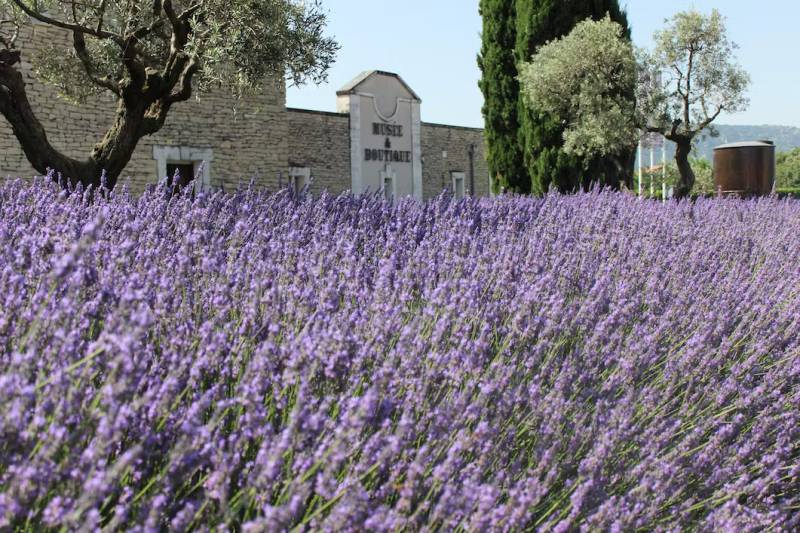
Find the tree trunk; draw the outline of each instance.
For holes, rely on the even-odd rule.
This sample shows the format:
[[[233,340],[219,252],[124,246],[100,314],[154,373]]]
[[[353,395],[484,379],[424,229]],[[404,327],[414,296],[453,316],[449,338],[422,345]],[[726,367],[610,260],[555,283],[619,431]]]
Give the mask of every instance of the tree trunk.
[[[615,189],[621,189],[623,186],[628,189],[633,189],[634,183],[634,170],[636,158],[636,149],[630,149],[622,154],[611,156],[611,158],[616,168],[618,179]]]
[[[675,158],[679,174],[678,182],[675,191],[675,197],[679,199],[688,197],[690,194],[695,182],[695,175],[692,169],[689,161],[692,145],[692,137],[681,137],[676,139],[672,139],[676,144],[676,151]]]
[[[9,123],[28,160],[36,171],[45,176],[51,169],[61,173],[70,183],[75,184],[82,181],[82,177],[97,173],[92,160],[79,161],[63,155],[50,144],[43,126],[33,112],[27,97],[24,80],[21,72],[13,66],[20,61],[19,51],[2,55],[0,59],[0,112]]]
[[[100,142],[95,145],[90,158],[95,164],[98,171],[93,176],[95,186],[99,185],[102,173],[105,172],[107,189],[113,189],[124,169],[129,162],[143,133],[145,116],[147,105],[141,98],[128,105],[121,99],[118,105],[114,123]]]
[[[635,165],[635,150],[626,150],[626,152],[594,157],[589,163],[579,184],[580,189],[589,190],[593,187],[599,186],[604,188],[609,187],[615,190],[619,190],[624,187],[631,188],[633,184],[633,169]]]
[[[90,156],[84,160],[76,160],[61,153],[50,144],[44,128],[33,112],[28,98],[22,73],[13,66],[20,61],[19,51],[0,56],[0,112],[9,123],[28,160],[35,170],[45,176],[52,169],[72,185],[80,183],[86,186],[100,187],[103,174],[106,178],[106,185],[110,190],[115,186],[119,177],[130,160],[141,137],[156,131],[163,125],[170,103],[154,105],[139,89],[129,87],[129,93],[119,100],[114,123],[100,142],[96,144]]]

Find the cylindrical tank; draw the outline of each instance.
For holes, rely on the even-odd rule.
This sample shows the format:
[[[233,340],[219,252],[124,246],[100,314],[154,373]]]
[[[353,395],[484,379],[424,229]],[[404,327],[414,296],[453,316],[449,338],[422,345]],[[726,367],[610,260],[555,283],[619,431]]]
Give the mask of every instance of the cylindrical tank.
[[[740,142],[722,145],[714,148],[714,157],[713,172],[716,189],[725,195],[736,195],[744,197],[749,197],[767,195],[773,191],[776,172],[776,147],[772,141],[755,141],[751,142]]]

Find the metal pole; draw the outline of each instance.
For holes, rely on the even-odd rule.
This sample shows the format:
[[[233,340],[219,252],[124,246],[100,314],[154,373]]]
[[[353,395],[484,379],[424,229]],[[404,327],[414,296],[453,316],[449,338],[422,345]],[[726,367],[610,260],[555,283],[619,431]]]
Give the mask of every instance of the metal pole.
[[[442,152],[442,190],[445,190],[448,186],[446,181],[447,169],[447,152],[446,150]]]
[[[642,145],[640,140],[638,147],[638,195],[641,196],[642,194]]]
[[[470,196],[475,196],[474,164],[475,144],[470,144],[468,148],[469,162]]]
[[[654,193],[654,178],[653,173],[655,165],[654,164],[654,148],[651,144],[650,151],[650,170],[649,174],[650,174],[649,178],[650,184],[650,196],[653,197]]]

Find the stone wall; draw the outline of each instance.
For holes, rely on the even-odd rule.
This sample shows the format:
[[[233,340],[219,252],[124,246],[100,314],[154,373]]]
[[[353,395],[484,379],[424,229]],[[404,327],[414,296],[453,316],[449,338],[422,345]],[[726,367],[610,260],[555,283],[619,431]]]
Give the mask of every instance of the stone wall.
[[[474,195],[479,196],[488,196],[490,192],[488,168],[484,153],[483,129],[443,125],[423,122],[421,130],[423,162],[423,197],[428,199],[439,195],[444,188],[452,189],[451,172],[464,172],[467,189],[470,181],[469,146],[474,145]],[[447,152],[445,158],[443,152]]]
[[[350,119],[348,114],[332,113],[288,108],[288,162],[290,167],[309,167],[313,180],[310,189],[313,194],[326,190],[333,194],[338,194],[351,188],[350,146],[349,137]]]
[[[311,188],[312,194],[324,190],[337,194],[350,189],[349,114],[335,113],[288,108],[289,136],[289,166],[309,167],[314,180]],[[444,188],[452,188],[451,172],[463,172],[469,185],[469,146],[474,145],[474,190],[476,196],[488,196],[490,191],[488,169],[484,154],[483,130],[479,129],[427,123],[423,123],[421,132],[423,161],[423,199],[430,199],[440,194]],[[447,158],[442,156],[446,150]]]
[[[285,84],[280,80],[269,84],[259,94],[235,101],[228,92],[221,91],[176,104],[172,109],[162,130],[140,140],[138,147],[120,179],[120,183],[129,183],[135,193],[161,178],[154,152],[162,154],[187,153],[211,153],[213,160],[208,164],[211,186],[229,189],[254,179],[258,185],[274,189],[288,183],[289,167],[307,167],[313,179],[310,192],[317,193],[326,190],[336,195],[351,188],[350,143],[350,118],[348,114],[285,108]],[[32,108],[46,128],[51,144],[73,158],[87,157],[95,143],[99,141],[113,120],[117,99],[112,95],[101,95],[79,105],[70,103],[59,97],[55,89],[36,81],[30,61],[48,42],[69,46],[68,33],[46,25],[36,24],[23,29],[18,44],[22,52],[22,67]],[[484,153],[483,131],[479,129],[421,123],[423,199],[438,196],[444,188],[451,188],[451,172],[463,172],[468,192],[470,174],[468,148],[474,146],[474,193],[479,196],[489,195],[489,178]],[[30,177],[34,174],[7,122],[0,116],[0,176]],[[168,150],[163,147],[182,147],[188,150]]]
[[[266,85],[262,93],[234,103],[229,93],[204,94],[198,98],[176,104],[171,110],[163,129],[154,135],[141,139],[132,159],[121,177],[120,183],[129,182],[134,191],[142,191],[146,184],[157,182],[157,168],[153,153],[154,146],[181,146],[213,150],[213,160],[210,164],[211,185],[229,188],[255,177],[260,185],[275,187],[279,170],[285,171],[288,154],[288,125],[285,109],[285,87],[281,80]],[[67,33],[49,26],[36,24],[24,28],[17,44],[21,50],[28,95],[34,112],[45,127],[50,141],[57,148],[73,158],[85,158],[112,122],[117,100],[112,95],[96,97],[82,105],[74,105],[60,98],[54,88],[37,82],[31,68],[31,58],[49,42],[68,44]],[[27,161],[7,122],[0,116],[0,175],[29,177],[36,174]]]

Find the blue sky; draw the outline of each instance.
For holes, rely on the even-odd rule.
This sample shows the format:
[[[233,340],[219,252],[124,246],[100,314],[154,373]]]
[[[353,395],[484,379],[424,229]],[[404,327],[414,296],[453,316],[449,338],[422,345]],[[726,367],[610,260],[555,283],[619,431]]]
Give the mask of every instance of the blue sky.
[[[481,114],[482,97],[476,83],[480,75],[475,59],[480,46],[481,21],[477,11],[478,0],[321,0],[329,15],[329,31],[342,45],[337,62],[329,73],[329,82],[320,86],[308,85],[287,90],[287,104],[292,107],[334,111],[336,90],[363,70],[380,69],[399,73],[421,97],[423,121],[478,127],[483,125]],[[738,59],[752,77],[749,111],[721,118],[720,123],[737,124],[774,124],[800,126],[800,99],[796,96],[800,87],[800,56],[798,52],[798,22],[800,18],[800,0],[621,0],[629,13],[635,44],[648,46],[652,33],[663,25],[663,20],[678,11],[692,7],[707,12],[716,7],[727,17],[729,35],[739,46]]]

